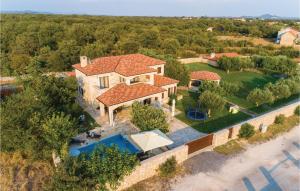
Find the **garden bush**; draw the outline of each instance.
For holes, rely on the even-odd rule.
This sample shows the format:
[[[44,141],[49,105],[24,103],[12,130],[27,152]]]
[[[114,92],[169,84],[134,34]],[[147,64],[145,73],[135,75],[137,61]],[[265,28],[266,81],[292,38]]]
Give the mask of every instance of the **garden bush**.
[[[151,130],[158,129],[165,133],[169,131],[169,127],[166,120],[166,116],[162,109],[158,109],[153,107],[149,105],[144,105],[140,103],[136,102],[132,105],[132,121],[137,127],[143,131],[147,131]]]
[[[254,126],[248,123],[246,123],[242,125],[240,130],[239,131],[239,137],[242,138],[248,138],[252,137],[255,133]]]
[[[298,105],[294,111],[294,114],[300,116],[300,105]]]
[[[169,158],[163,163],[159,166],[159,173],[161,177],[172,177],[176,172],[177,166],[177,162],[175,157],[173,156],[170,158]]]
[[[277,124],[283,124],[286,118],[285,115],[281,114],[277,116],[276,115],[274,123]]]

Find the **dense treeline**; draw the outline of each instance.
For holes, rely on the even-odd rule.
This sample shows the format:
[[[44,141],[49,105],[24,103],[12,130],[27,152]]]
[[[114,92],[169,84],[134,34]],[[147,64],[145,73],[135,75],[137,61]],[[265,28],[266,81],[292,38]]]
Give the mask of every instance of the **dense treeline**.
[[[61,71],[71,69],[71,65],[79,61],[79,55],[86,55],[92,58],[108,55],[114,55],[141,52],[141,49],[154,50],[159,52],[159,54],[169,54],[174,56],[189,57],[200,53],[221,52],[227,47],[241,47],[240,51],[247,52],[256,51],[256,54],[263,53],[285,54],[291,56],[296,56],[295,50],[289,50],[284,53],[283,50],[270,51],[266,53],[264,48],[253,48],[253,43],[246,41],[218,41],[215,35],[243,35],[270,38],[274,38],[278,30],[283,26],[284,22],[279,22],[274,25],[266,25],[265,21],[255,20],[246,22],[230,19],[222,19],[206,18],[187,20],[179,18],[124,17],[84,16],[44,15],[1,14],[1,75],[11,75],[17,73],[26,73],[27,67],[31,62],[42,67],[44,71]],[[213,32],[206,32],[208,27],[214,27]]]
[[[285,56],[269,56],[253,55],[255,56],[247,57],[235,57],[231,58],[227,57],[221,57],[218,61],[220,68],[224,70],[228,73],[231,71],[241,71],[245,69],[258,69],[268,73],[272,73],[285,74],[290,76],[293,75],[297,75],[297,63],[293,60]]]

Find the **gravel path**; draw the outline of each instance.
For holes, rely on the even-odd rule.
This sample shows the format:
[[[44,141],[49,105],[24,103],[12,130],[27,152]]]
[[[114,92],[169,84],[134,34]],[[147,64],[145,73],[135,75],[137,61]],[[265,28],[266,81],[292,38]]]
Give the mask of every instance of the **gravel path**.
[[[283,190],[300,191],[300,127],[296,127],[291,131],[275,139],[265,143],[257,145],[252,145],[244,152],[231,157],[222,155],[215,152],[207,152],[196,156],[186,161],[184,165],[189,171],[190,173],[172,185],[172,190],[179,191],[217,191],[221,190],[232,191],[230,190],[239,191],[254,191],[258,190],[269,191]]]

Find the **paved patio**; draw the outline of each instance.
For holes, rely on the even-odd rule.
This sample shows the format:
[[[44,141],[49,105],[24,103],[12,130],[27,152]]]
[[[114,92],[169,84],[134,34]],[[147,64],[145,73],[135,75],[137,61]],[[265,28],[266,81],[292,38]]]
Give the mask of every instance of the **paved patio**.
[[[174,143],[173,144],[168,147],[170,148],[174,148],[184,144],[191,141],[199,138],[206,135],[205,133],[198,132],[198,131],[186,124],[174,117],[170,122],[170,131],[167,135],[170,139],[174,141]]]

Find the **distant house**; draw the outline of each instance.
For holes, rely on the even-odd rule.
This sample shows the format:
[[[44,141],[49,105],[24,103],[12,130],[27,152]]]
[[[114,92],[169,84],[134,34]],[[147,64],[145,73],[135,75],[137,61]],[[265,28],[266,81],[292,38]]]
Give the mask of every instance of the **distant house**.
[[[207,63],[212,66],[217,67],[219,66],[217,62],[221,57],[230,57],[230,58],[234,57],[238,57],[242,56],[237,53],[233,52],[229,53],[212,53],[208,56],[205,56],[202,58],[207,59]]]
[[[213,32],[214,27],[213,29],[213,27],[209,27],[209,29],[208,27],[206,31],[211,32]]]
[[[189,88],[193,89],[194,90],[198,90],[198,88],[204,80],[205,81],[209,81],[216,82],[218,85],[221,79],[221,78],[217,73],[206,71],[193,71],[195,72],[191,72],[190,77]]]
[[[131,106],[133,102],[137,101],[146,104],[161,104],[169,102],[169,97],[177,92],[177,84],[179,81],[164,76],[164,69],[165,61],[153,58],[140,54],[130,54],[128,55],[102,57],[91,60],[85,56],[80,56],[80,63],[73,65],[78,85],[78,90],[79,98],[83,99],[87,105],[92,106],[99,115],[102,116],[108,115],[109,124],[113,126],[114,115],[114,111],[119,108]]]
[[[300,32],[293,28],[289,27],[287,28],[281,29],[278,33],[276,40],[276,44],[277,43],[284,46],[294,46],[298,41],[299,43],[300,36]]]

